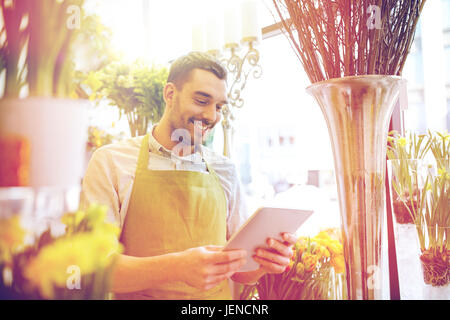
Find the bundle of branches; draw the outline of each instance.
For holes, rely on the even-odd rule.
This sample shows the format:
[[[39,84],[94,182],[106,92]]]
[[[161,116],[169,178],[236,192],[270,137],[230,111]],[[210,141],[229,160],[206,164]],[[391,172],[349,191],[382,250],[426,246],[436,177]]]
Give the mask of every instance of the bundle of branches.
[[[418,20],[426,0],[273,0],[275,7],[276,14],[280,16],[283,29],[302,64],[312,83],[330,79],[348,76],[376,74],[381,75],[401,75],[402,70],[414,38],[415,31]]]

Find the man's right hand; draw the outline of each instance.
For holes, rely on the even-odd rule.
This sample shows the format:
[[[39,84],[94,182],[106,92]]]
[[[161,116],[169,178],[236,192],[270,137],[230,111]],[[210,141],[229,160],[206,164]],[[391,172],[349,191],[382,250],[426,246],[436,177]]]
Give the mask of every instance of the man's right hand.
[[[222,251],[223,247],[217,246],[204,246],[202,247],[191,248],[179,253],[179,257],[176,270],[179,280],[184,282],[193,287],[204,290],[208,290],[214,287],[224,280],[230,277],[242,267],[246,262],[246,250],[238,250]]]

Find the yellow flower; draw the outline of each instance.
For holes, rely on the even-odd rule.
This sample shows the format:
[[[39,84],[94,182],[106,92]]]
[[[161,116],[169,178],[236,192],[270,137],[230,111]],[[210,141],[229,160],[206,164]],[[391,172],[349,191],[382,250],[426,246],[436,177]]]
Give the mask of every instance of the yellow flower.
[[[296,274],[300,276],[304,273],[305,269],[305,267],[303,263],[299,262],[298,261],[296,268]]]
[[[82,276],[94,273],[108,267],[112,262],[115,254],[122,252],[122,247],[117,238],[117,232],[114,226],[110,227],[105,225],[105,227],[100,227],[91,232],[78,233],[74,235],[56,240],[55,242],[42,248],[38,255],[32,259],[26,267],[23,275],[29,280],[32,285],[38,287],[43,297],[48,298],[53,298],[53,291],[54,287],[64,287],[70,274],[67,273],[67,268],[73,265],[77,266],[81,271]]]
[[[64,214],[61,218],[61,222],[68,226],[73,227],[74,227],[78,226],[81,222],[86,216],[86,215],[85,211],[79,210],[78,211]]]
[[[343,253],[343,248],[342,244],[336,241],[334,241],[330,243],[329,244],[327,247],[330,252],[332,256],[336,256],[344,254]]]
[[[443,167],[439,168],[438,169],[438,176],[442,178],[444,178],[444,179],[449,177],[449,173],[445,170],[447,169]]]
[[[327,232],[320,232],[313,240],[326,248],[332,256],[338,255],[342,254],[343,250],[342,245],[339,241],[331,238]]]
[[[98,79],[98,75],[94,72],[90,72],[84,82],[85,84],[89,86],[94,93],[99,89],[102,85],[102,82]],[[92,95],[96,96],[94,94]]]
[[[20,247],[23,243],[25,235],[25,230],[21,227],[20,222],[20,215],[15,215],[10,218],[4,219],[0,219],[0,261],[10,259],[10,254]]]
[[[87,208],[86,213],[86,218],[89,222],[92,227],[95,227],[101,224],[103,224],[106,218],[108,209],[107,205],[92,204]]]
[[[318,259],[317,255],[311,254],[307,252],[304,252],[302,256],[302,262],[304,263],[306,271],[309,272],[311,272],[315,267],[318,261]]]
[[[336,273],[341,273],[345,272],[345,261],[343,255],[339,255],[331,258],[331,263],[334,268]]]
[[[331,240],[331,238],[328,232],[326,231],[322,231],[318,233],[314,238],[315,239]]]
[[[319,245],[316,249],[314,253],[318,255],[319,260],[323,258],[328,258],[330,257],[330,253],[325,246]]]
[[[402,147],[406,146],[407,142],[406,138],[402,137],[401,137],[397,140],[397,144]]]

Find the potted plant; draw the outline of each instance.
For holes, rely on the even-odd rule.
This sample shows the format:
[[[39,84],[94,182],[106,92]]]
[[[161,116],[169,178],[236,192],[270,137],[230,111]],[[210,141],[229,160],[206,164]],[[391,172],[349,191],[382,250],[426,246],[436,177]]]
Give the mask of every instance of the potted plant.
[[[415,189],[416,184],[411,185],[410,183],[413,172],[417,172],[419,166],[426,156],[430,146],[431,140],[428,139],[427,135],[418,135],[414,133],[409,133],[408,137],[404,137],[395,131],[390,131],[388,138],[388,143],[387,156],[390,161],[391,171],[390,183],[391,187],[391,192],[393,196],[393,209],[397,224],[404,224],[413,223],[412,206],[417,206],[417,199],[419,190]]]
[[[450,138],[449,133],[432,135],[430,131],[429,136],[430,142],[430,148],[435,160],[435,170],[428,170],[424,189],[420,196],[420,204],[417,209],[413,212],[418,234],[420,246],[420,259],[425,283],[437,287],[446,287],[448,296],[450,285],[450,250],[449,246],[450,224]]]
[[[421,298],[422,292],[413,293],[409,291],[410,284],[416,282],[418,276],[422,273],[426,288],[431,285],[431,289],[424,290],[425,294],[424,298],[441,298],[449,294],[444,292],[449,289],[449,258],[448,239],[450,224],[450,190],[450,167],[450,136],[446,133],[433,132],[429,131],[427,136],[410,134],[408,139],[395,133],[392,137],[388,152],[391,189],[393,196],[393,208],[397,218],[398,214],[395,210],[400,210],[401,216],[409,218],[410,223],[405,225],[405,218],[397,219],[396,238],[396,244],[399,260],[399,276],[404,298]],[[419,253],[420,259],[416,259]]]
[[[29,180],[26,184],[34,187],[53,186],[65,188],[80,185],[87,134],[87,100],[75,99],[74,66],[74,50],[73,45],[79,35],[84,32],[83,25],[85,17],[82,7],[84,0],[63,0],[59,1],[49,0],[36,1],[28,0],[0,1],[4,24],[2,31],[3,36],[1,44],[2,65],[6,75],[4,94],[0,102],[0,136],[7,141],[13,136],[28,142],[30,149]]]
[[[168,74],[168,70],[164,67],[159,67],[154,65],[150,66],[141,61],[136,61],[130,64],[118,62],[112,63],[101,70],[87,77],[91,86],[91,91],[94,97],[108,100],[110,105],[118,107],[121,116],[126,115],[130,130],[131,136],[146,135],[149,124],[156,123],[162,116],[164,109],[163,90]]]

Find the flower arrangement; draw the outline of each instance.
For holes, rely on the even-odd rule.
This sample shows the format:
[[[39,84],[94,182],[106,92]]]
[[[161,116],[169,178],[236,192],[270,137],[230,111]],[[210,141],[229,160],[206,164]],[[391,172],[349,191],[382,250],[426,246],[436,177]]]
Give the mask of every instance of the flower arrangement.
[[[51,299],[106,299],[109,288],[110,273],[116,254],[122,252],[122,247],[118,240],[119,228],[105,221],[107,210],[106,206],[92,205],[84,211],[80,210],[76,212],[66,214],[60,219],[66,228],[63,236],[53,237],[50,229],[41,234],[35,243],[31,245],[25,245],[23,240],[26,232],[20,225],[20,215],[15,215],[7,219],[0,219],[2,231],[0,239],[0,291],[2,296],[13,298]]]
[[[417,150],[420,146],[418,138],[410,135],[410,142],[400,135],[393,138],[388,155],[392,162],[394,181],[393,186],[416,227],[420,248],[420,260],[422,264],[425,283],[435,286],[444,286],[450,282],[450,251],[448,247],[448,240],[450,225],[450,166],[450,135],[446,133],[433,133],[429,132],[425,139],[427,140],[421,152],[405,152],[407,146],[412,145],[412,150]],[[410,160],[411,156],[424,156],[430,150],[434,163],[426,162],[423,167],[415,160]]]
[[[165,67],[149,66],[141,61],[136,61],[131,64],[118,62],[114,62],[99,71],[88,74],[84,83],[89,87],[90,95],[90,99],[105,99],[109,101],[110,105],[119,107],[120,115],[126,115],[130,130],[132,136],[145,135],[147,131],[149,123],[155,123],[161,118],[164,110],[163,89],[168,75],[168,71]]]
[[[342,243],[339,239],[338,230],[333,229],[329,229],[318,233],[314,238],[300,236],[294,248],[294,254],[289,265],[283,273],[279,274],[266,274],[254,285],[245,286],[241,294],[241,299],[284,300],[320,300],[336,298],[345,298],[345,293],[343,279],[345,272],[345,266]]]

